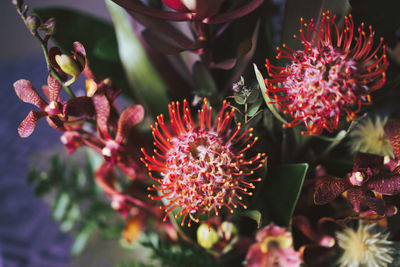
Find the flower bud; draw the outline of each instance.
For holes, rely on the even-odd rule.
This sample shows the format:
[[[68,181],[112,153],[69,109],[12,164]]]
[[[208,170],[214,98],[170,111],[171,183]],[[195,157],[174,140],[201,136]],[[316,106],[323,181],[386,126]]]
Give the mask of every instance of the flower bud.
[[[60,67],[63,72],[67,74],[72,76],[74,78],[72,78],[64,84],[68,86],[73,83],[80,74],[82,70],[75,60],[69,56],[64,54],[60,55],[55,55],[55,59],[57,63]]]
[[[56,31],[56,23],[55,18],[49,18],[45,23],[41,25],[38,29],[44,31],[49,35],[53,35]]]
[[[12,4],[17,8],[20,8],[22,6],[23,2],[22,0],[12,0]]]
[[[26,24],[30,30],[34,31],[39,27],[41,23],[39,18],[37,16],[31,15],[29,16],[28,16],[26,20]]]
[[[197,241],[199,245],[207,249],[209,249],[213,247],[216,242],[217,244],[219,237],[218,239],[218,235],[216,231],[213,227],[210,227],[206,224],[201,224],[197,230]]]

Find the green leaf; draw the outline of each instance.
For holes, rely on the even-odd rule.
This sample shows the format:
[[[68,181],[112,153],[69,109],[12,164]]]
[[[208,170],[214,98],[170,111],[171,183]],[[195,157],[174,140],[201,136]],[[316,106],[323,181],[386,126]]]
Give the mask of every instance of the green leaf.
[[[259,210],[263,216],[262,218],[264,223],[268,223],[273,222],[281,226],[288,227],[301,191],[303,183],[308,167],[308,163],[301,163],[297,164],[286,164],[270,168],[262,185],[259,189],[262,194],[257,194],[256,202]]]
[[[253,117],[256,114],[260,107],[263,101],[263,99],[259,98],[261,99],[258,99],[255,103],[251,104],[247,112],[247,114],[249,117]]]
[[[218,92],[217,86],[212,76],[209,71],[203,63],[199,61],[198,61],[194,64],[193,69],[194,80],[196,85],[197,90],[202,91],[209,92],[211,96],[212,95]]]
[[[56,220],[58,221],[62,219],[64,216],[67,210],[68,205],[70,202],[70,196],[65,192],[64,192],[57,196],[57,198],[53,209],[52,217]]]
[[[269,103],[272,101],[269,97],[266,91],[267,91],[266,85],[265,84],[264,79],[261,73],[255,64],[253,64],[256,77],[261,90],[262,94],[267,106],[273,115],[279,120],[283,123],[286,124],[287,122],[279,113],[278,111],[273,104]]]
[[[129,91],[129,86],[124,73],[122,65],[119,59],[118,52],[117,40],[115,36],[115,32],[111,24],[101,19],[79,11],[62,7],[48,7],[44,8],[35,8],[34,13],[38,15],[43,22],[53,16],[56,21],[56,33],[52,36],[52,40],[67,53],[73,50],[73,42],[78,41],[82,43],[85,47],[90,66],[97,77],[109,77],[126,93],[131,96],[133,95]]]
[[[260,228],[262,221],[262,214],[257,210],[248,210],[244,212],[244,216],[248,217],[252,219],[257,223],[257,227]]]
[[[113,20],[117,38],[120,57],[129,82],[133,88],[136,99],[148,109],[154,115],[162,113],[167,113],[167,109],[169,102],[167,94],[168,89],[162,78],[152,64],[140,41],[133,30],[127,14],[123,8],[114,3],[110,0],[106,0],[107,7]]]
[[[86,227],[76,235],[74,242],[71,249],[71,254],[74,256],[80,254],[86,245],[87,242],[91,234],[93,233],[94,229],[94,225],[90,224],[88,225],[86,225]]]

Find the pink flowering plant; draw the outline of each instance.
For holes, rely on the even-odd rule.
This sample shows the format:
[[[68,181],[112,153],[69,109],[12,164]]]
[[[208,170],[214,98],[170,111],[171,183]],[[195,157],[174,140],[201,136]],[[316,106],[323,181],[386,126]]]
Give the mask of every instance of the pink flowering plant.
[[[270,266],[367,266],[395,266],[400,260],[396,251],[399,239],[398,210],[400,203],[400,112],[397,104],[400,74],[398,23],[391,7],[371,1],[349,0],[332,1],[210,0],[105,0],[113,23],[99,19],[78,11],[59,7],[44,7],[28,11],[28,4],[20,0],[13,0],[12,4],[32,35],[41,44],[48,71],[47,84],[38,92],[38,86],[22,78],[14,83],[14,91],[22,101],[35,106],[21,122],[17,132],[23,139],[32,135],[39,119],[46,118],[49,125],[60,132],[60,140],[72,160],[83,150],[85,157],[84,164],[75,164],[54,156],[47,172],[32,169],[28,181],[35,184],[37,195],[54,194],[53,218],[61,222],[61,230],[73,232],[77,238],[71,252],[77,255],[95,230],[107,237],[121,239],[122,249],[140,246],[150,250],[154,256],[141,263],[145,266]],[[388,19],[378,19],[374,12],[385,15]]]

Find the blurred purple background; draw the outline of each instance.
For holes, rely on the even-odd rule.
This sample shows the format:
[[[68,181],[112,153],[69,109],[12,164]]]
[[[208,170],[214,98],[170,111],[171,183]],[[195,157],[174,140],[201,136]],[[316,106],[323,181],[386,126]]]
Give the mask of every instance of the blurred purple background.
[[[49,208],[43,199],[36,198],[33,193],[33,189],[26,184],[26,180],[30,157],[40,157],[44,152],[61,145],[59,141],[60,134],[49,127],[44,120],[41,120],[32,136],[26,139],[18,138],[17,127],[33,106],[21,102],[14,92],[12,85],[15,81],[22,78],[30,80],[37,89],[46,82],[47,74],[46,67],[40,46],[29,33],[16,13],[10,1],[4,0],[0,3],[0,9],[2,13],[0,17],[0,33],[2,37],[0,53],[0,83],[1,87],[0,106],[0,235],[0,267],[40,267],[79,266],[71,259],[69,251],[72,243],[72,237],[59,231],[57,223],[50,218]],[[75,1],[61,0],[57,1],[39,0],[31,1],[27,0],[26,2],[30,7],[60,5],[74,7],[108,19],[108,14],[104,2],[95,0]]]

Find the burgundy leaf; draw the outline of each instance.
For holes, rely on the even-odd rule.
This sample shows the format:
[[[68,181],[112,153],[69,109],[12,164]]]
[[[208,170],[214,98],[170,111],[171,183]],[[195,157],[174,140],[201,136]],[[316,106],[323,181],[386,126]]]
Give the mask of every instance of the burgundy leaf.
[[[40,111],[30,111],[28,115],[26,117],[21,123],[18,128],[18,132],[20,136],[20,137],[25,138],[30,136],[33,132],[35,128],[37,121],[41,118],[47,115],[45,114],[47,113]]]
[[[320,205],[326,204],[333,200],[337,197],[342,193],[347,190],[350,186],[349,182],[345,179],[336,177],[327,176],[322,178],[322,181],[317,187],[314,194],[314,200],[315,204]]]
[[[54,78],[51,74],[48,77],[47,81],[48,87],[48,96],[50,101],[54,101],[58,102],[59,100],[59,96],[62,86],[57,80],[58,79]]]
[[[64,114],[67,116],[81,117],[90,118],[94,116],[95,114],[95,109],[92,98],[90,98],[86,96],[83,96],[79,97],[73,98],[67,101],[64,108]]]
[[[129,133],[134,126],[142,121],[144,117],[144,110],[143,106],[139,105],[135,105],[129,107],[122,112],[118,122],[118,127],[116,136],[115,140],[117,143],[121,143],[123,139],[123,138],[127,137]]]
[[[244,16],[253,11],[261,5],[264,1],[265,0],[250,0],[252,1],[247,1],[248,3],[243,6],[233,10],[233,11],[221,14],[219,14],[213,17],[204,19],[203,22],[204,23],[214,24],[221,23],[234,20],[235,19]]]
[[[385,159],[381,156],[366,153],[358,152],[355,157],[354,162],[353,168],[353,172],[361,171],[367,169],[367,168],[374,169],[379,169],[383,168],[383,159]]]
[[[140,1],[130,0],[112,0],[112,1],[126,9],[135,12],[145,15],[160,19],[166,20],[179,21],[186,21],[191,20],[193,14],[189,13],[183,13],[171,12],[163,11],[147,7],[143,5]]]
[[[222,4],[225,0],[200,0],[202,1],[197,0],[196,3],[196,17],[201,18],[206,18],[211,17],[217,14],[219,11]]]
[[[392,195],[396,194],[400,192],[400,175],[387,174],[383,174],[385,175],[376,176],[369,180],[367,183],[366,187],[370,190],[376,193],[379,193],[385,195]]]
[[[398,159],[400,159],[400,123],[399,121],[391,120],[387,122],[384,128],[385,132],[391,143],[395,157]]]
[[[183,4],[181,0],[162,0],[163,3],[167,6],[179,12],[190,12],[190,10]]]
[[[107,98],[104,94],[95,94],[93,97],[94,109],[95,107],[97,124],[99,130],[103,136],[109,139],[111,139],[111,138],[108,131],[108,122],[110,114],[110,104]]]
[[[47,105],[46,101],[40,96],[32,85],[28,80],[21,79],[21,80],[16,81],[14,84],[15,91],[18,97],[23,101],[34,105],[43,110],[44,110]]]

